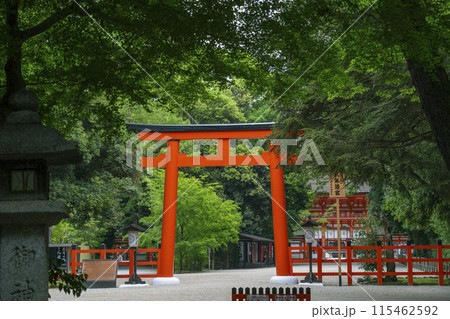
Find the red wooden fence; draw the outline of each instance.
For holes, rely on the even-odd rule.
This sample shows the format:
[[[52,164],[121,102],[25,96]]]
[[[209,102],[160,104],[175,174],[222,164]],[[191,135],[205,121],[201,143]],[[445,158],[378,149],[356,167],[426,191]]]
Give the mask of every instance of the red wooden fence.
[[[341,251],[346,251],[346,258],[341,259],[342,263],[347,265],[342,267],[342,276],[347,276],[347,281],[348,285],[352,285],[353,280],[352,276],[363,276],[368,275],[373,276],[377,276],[378,285],[382,285],[382,280],[383,276],[395,275],[408,277],[408,284],[413,286],[413,279],[415,275],[436,275],[439,279],[439,285],[444,286],[444,275],[450,275],[450,271],[444,271],[444,262],[450,262],[450,258],[443,258],[443,249],[450,249],[450,245],[418,245],[412,246],[399,245],[395,246],[345,246],[341,247]],[[337,259],[324,259],[322,254],[326,251],[337,251],[337,246],[320,247],[313,247],[313,253],[316,252],[317,258],[313,259],[313,263],[317,263],[317,271],[316,275],[320,281],[323,276],[339,276],[338,271],[334,272],[324,272],[322,266],[324,263],[337,264]],[[419,261],[423,262],[427,261],[432,262],[437,262],[438,266],[436,271],[414,271],[413,267],[413,263]],[[388,272],[384,271],[382,265],[386,262],[406,263],[407,267],[407,271]],[[398,250],[396,249],[407,250],[406,258],[402,258],[388,259],[383,257],[383,251],[391,249]],[[437,258],[413,258],[413,250],[420,250],[418,249],[437,250]],[[372,272],[366,271],[353,271],[352,267],[354,263],[377,263],[377,270]],[[358,250],[376,250],[376,258],[372,259],[367,259],[353,258],[358,255]],[[290,247],[291,255],[293,251],[306,256],[309,247]],[[294,264],[308,264],[310,260],[292,258],[291,266]],[[306,276],[309,272],[292,272],[294,276]]]
[[[303,287],[298,289],[295,287],[292,288],[288,287],[284,288],[282,287],[278,288],[274,287],[271,288],[267,287],[265,289],[261,287],[258,289],[255,287],[251,288],[247,287],[245,289],[241,287],[237,289],[238,288],[232,287],[232,301],[311,301],[311,290],[308,286],[305,291]]]
[[[118,278],[129,278],[134,273],[133,269],[134,257],[133,251],[129,249],[91,249],[89,250],[70,250],[71,260],[69,264],[74,275],[77,271],[77,267],[82,267],[82,262],[77,262],[77,255],[83,253],[93,253],[100,254],[100,259],[106,259],[106,253],[118,254],[129,253],[129,261],[119,261],[119,265],[128,265],[129,273],[126,275],[117,275]],[[159,253],[159,249],[137,249],[138,253],[144,252],[145,253],[149,253],[150,256],[154,253]],[[158,265],[158,261],[137,261],[136,265]],[[139,277],[145,278],[156,277],[156,274],[139,274]],[[149,259],[152,260],[152,258]]]
[[[382,278],[389,275],[408,276],[408,285],[413,285],[413,277],[419,275],[434,275],[439,277],[439,285],[444,285],[444,275],[450,275],[450,271],[445,271],[444,264],[450,262],[450,258],[443,258],[443,249],[450,249],[450,245],[420,245],[412,246],[398,245],[396,246],[345,246],[341,247],[342,251],[346,251],[346,258],[341,259],[343,264],[342,269],[342,275],[347,277],[347,284],[352,286],[353,280],[353,276],[377,276],[378,284],[382,286]],[[134,256],[131,249],[93,249],[89,250],[70,250],[71,260],[69,264],[73,273],[77,273],[77,267],[81,267],[82,263],[77,261],[77,255],[83,253],[95,253],[100,255],[100,259],[106,259],[106,253],[114,254],[129,253],[129,261],[119,261],[119,265],[128,265],[129,269],[129,274],[125,275],[118,275],[117,278],[129,278],[133,273],[133,268]],[[322,247],[312,247],[317,256],[312,262],[317,264],[317,270],[316,275],[321,281],[323,276],[338,276],[338,271],[332,272],[325,272],[322,268],[322,264],[337,264],[337,259],[323,259],[323,253],[327,251],[336,251],[338,246],[330,246]],[[382,265],[386,262],[406,263],[408,271],[384,272]],[[413,266],[413,262],[436,262],[438,266],[436,271],[414,271]],[[413,250],[420,250],[418,249],[437,250],[437,258],[413,258]],[[364,271],[353,271],[352,267],[354,263],[377,263],[377,270],[372,272]],[[390,249],[398,250],[396,249],[406,250],[406,258],[402,258],[388,259],[383,257],[383,252]],[[366,259],[354,258],[358,253],[359,250],[376,250],[376,258],[372,259]],[[291,254],[296,252],[307,256],[308,247],[290,247]],[[309,264],[309,259],[300,259],[290,257],[291,269],[294,264]],[[137,249],[138,253],[144,252],[150,255],[159,253],[160,249]],[[137,261],[137,265],[158,265],[158,261]],[[306,276],[309,272],[292,272],[293,276]],[[156,277],[156,274],[142,274],[138,275],[143,278]]]

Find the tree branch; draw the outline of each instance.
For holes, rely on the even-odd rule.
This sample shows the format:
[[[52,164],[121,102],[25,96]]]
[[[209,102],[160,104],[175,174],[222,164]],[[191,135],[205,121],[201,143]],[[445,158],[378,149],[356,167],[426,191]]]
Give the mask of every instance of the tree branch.
[[[396,148],[401,148],[406,146],[410,146],[421,142],[428,139],[427,138],[427,137],[432,136],[432,131],[428,131],[421,134],[405,139],[401,140],[402,139],[392,140],[379,140],[369,139],[363,142],[363,143],[384,144],[379,146],[379,147]],[[401,144],[398,146],[391,146],[394,144]]]
[[[30,38],[46,31],[52,27],[55,24],[72,14],[75,13],[77,8],[75,3],[73,1],[71,4],[64,8],[54,13],[46,19],[39,24],[26,30],[21,31],[21,39],[23,42]]]

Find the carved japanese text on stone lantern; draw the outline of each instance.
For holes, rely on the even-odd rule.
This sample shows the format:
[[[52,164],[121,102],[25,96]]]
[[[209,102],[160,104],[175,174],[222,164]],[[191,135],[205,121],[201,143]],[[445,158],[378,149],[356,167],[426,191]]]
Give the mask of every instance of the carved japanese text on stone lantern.
[[[9,114],[5,124],[0,125],[0,300],[48,300],[48,236],[49,226],[54,225],[67,216],[66,207],[63,203],[49,200],[49,166],[56,165],[74,164],[81,161],[81,157],[77,143],[66,141],[55,129],[42,125],[39,115],[35,112],[38,101],[34,94],[24,89],[9,96],[9,104],[15,110]]]

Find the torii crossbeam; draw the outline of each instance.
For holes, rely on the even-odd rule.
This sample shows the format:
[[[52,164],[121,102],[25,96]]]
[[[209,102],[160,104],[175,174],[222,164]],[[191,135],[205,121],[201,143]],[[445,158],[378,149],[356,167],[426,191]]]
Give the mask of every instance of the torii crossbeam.
[[[283,170],[280,166],[280,154],[273,147],[269,148],[269,152],[251,155],[232,155],[230,151],[230,145],[240,139],[259,139],[266,138],[272,133],[273,123],[235,124],[166,125],[127,123],[128,129],[138,131],[140,141],[148,141],[167,140],[167,149],[166,154],[160,154],[156,157],[142,157],[141,167],[157,167],[166,169],[164,195],[161,247],[156,278],[153,279],[153,285],[178,284],[179,280],[174,275],[174,262],[176,223],[178,172],[178,167],[211,166],[233,166],[266,165],[270,166],[273,222],[275,249],[276,275],[271,278],[270,282],[276,284],[298,284],[298,279],[293,276],[289,253],[285,197]],[[217,156],[189,156],[179,153],[179,146],[180,140],[193,140],[195,144],[201,140],[217,140]]]

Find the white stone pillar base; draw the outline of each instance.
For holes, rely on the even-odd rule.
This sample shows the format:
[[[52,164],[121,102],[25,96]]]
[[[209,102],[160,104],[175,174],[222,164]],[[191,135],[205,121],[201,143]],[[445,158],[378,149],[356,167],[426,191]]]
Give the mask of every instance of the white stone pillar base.
[[[149,287],[149,284],[123,284],[118,287],[120,288],[136,288]]]
[[[278,284],[293,285],[297,285],[298,283],[298,278],[294,276],[273,276],[272,278],[271,276],[270,283],[273,284]]]
[[[314,283],[304,282],[300,282],[299,285],[302,286],[324,286],[323,283]]]
[[[154,277],[152,281],[152,285],[156,286],[167,285],[175,285],[180,284],[180,280],[178,278],[174,277]]]

